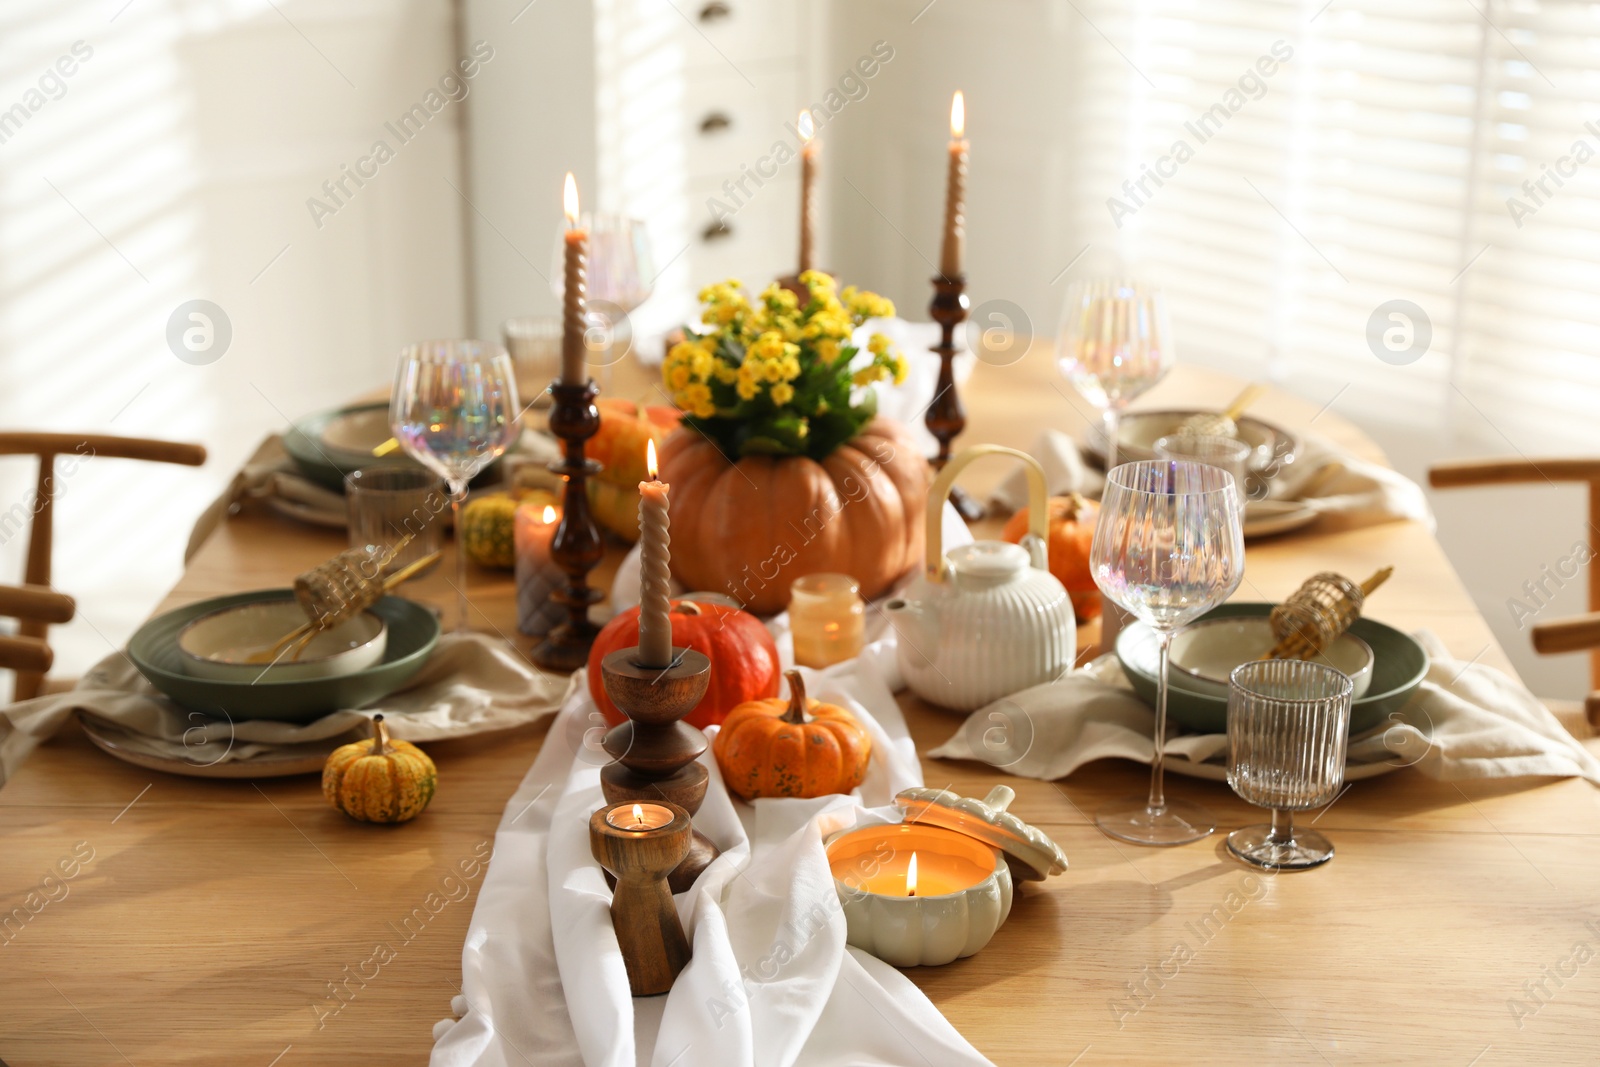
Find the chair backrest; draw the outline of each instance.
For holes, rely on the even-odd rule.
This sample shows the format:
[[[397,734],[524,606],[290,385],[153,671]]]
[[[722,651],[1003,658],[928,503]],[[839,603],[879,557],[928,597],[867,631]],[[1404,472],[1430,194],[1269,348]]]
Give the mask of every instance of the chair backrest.
[[[31,455],[38,458],[36,486],[28,501],[17,504],[0,515],[0,531],[14,533],[24,523],[29,526],[24,581],[42,592],[50,592],[53,548],[53,507],[56,485],[56,457],[67,456],[82,460],[97,456],[193,466],[203,465],[207,453],[201,445],[94,434],[83,435],[35,432],[0,432],[0,455]],[[72,618],[70,609],[64,619],[38,614],[19,614],[19,635],[43,643],[49,624]],[[42,669],[18,669],[14,693],[15,699],[28,699],[38,693],[48,661]]]
[[[1588,486],[1587,509],[1588,530],[1600,532],[1600,459],[1569,458],[1459,460],[1437,465],[1429,469],[1429,482],[1432,487],[1443,489],[1498,485],[1584,483]],[[1595,624],[1588,620],[1574,620],[1567,623],[1547,623],[1535,627],[1533,645],[1539,653],[1552,653],[1591,649],[1591,689],[1600,690],[1600,647],[1594,647]],[[1600,564],[1588,567],[1587,606],[1589,613],[1600,611]]]

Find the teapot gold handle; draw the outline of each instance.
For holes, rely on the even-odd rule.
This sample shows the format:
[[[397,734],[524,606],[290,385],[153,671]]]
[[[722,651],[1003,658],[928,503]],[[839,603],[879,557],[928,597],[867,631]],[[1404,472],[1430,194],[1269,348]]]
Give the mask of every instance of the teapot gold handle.
[[[1044,471],[1039,462],[1027,453],[1013,448],[989,444],[968,447],[951,458],[936,477],[930,490],[926,516],[926,568],[929,581],[943,582],[947,568],[942,546],[942,524],[943,506],[957,477],[974,460],[991,455],[1006,455],[1022,461],[1027,474],[1029,497],[1029,537],[1037,538],[1037,549],[1044,551],[1048,543],[1048,496]],[[1039,567],[1038,553],[1030,553],[1036,556],[1035,565]]]

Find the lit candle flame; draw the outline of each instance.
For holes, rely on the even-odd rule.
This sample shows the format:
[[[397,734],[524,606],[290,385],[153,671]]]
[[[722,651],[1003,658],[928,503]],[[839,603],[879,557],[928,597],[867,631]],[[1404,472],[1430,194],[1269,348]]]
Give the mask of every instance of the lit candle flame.
[[[803,109],[799,114],[797,125],[798,132],[803,142],[809,142],[813,139],[815,130],[813,117],[809,109]]]
[[[653,440],[647,441],[647,470],[650,480],[655,481],[659,481],[659,470],[655,446]]]
[[[913,851],[908,867],[906,880],[908,896],[915,896],[917,881],[917,854]]]
[[[952,102],[950,118],[950,126],[952,139],[958,140],[962,138],[964,134],[965,115],[964,98],[963,92],[958,90],[954,94]]]
[[[556,521],[556,513],[555,508],[551,505],[546,505],[543,511],[542,518],[544,523],[550,524]]]
[[[640,804],[633,804],[632,811],[636,824],[643,826],[644,822],[642,807]]]
[[[565,176],[563,195],[563,207],[568,228],[576,228],[580,215],[578,194],[574,176],[570,171]]]

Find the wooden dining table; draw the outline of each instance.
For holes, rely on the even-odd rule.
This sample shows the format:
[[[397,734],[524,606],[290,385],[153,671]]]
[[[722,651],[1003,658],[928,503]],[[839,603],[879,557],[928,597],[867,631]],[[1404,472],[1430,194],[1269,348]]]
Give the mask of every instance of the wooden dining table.
[[[1579,779],[1433,781],[1412,767],[1353,784],[1310,819],[1338,849],[1327,867],[1274,878],[1229,858],[1224,832],[1264,817],[1219,783],[1168,775],[1168,794],[1205,803],[1218,816],[1218,833],[1182,848],[1143,848],[1105,838],[1091,820],[1101,803],[1146,789],[1148,768],[1122,760],[1099,761],[1055,783],[1011,776],[983,764],[922,759],[925,782],[979,797],[1000,780],[1017,790],[1011,811],[1054,836],[1071,860],[1066,874],[1021,891],[1009,920],[981,953],[946,966],[906,972],[965,1037],[997,1064],[1207,1063],[1496,1065],[1600,1062],[1600,790]],[[314,776],[248,781],[206,780],[149,772],[98,752],[75,725],[36,751],[0,794],[0,1059],[15,1067],[34,1064],[421,1064],[460,984],[462,944],[496,826],[550,729],[550,719],[509,732],[430,745],[441,783],[429,810],[401,827],[360,825],[327,806]],[[1240,599],[1279,601],[1319,569],[1360,577],[1391,563],[1396,574],[1368,605],[1370,615],[1408,631],[1431,630],[1460,661],[1512,669],[1428,527],[1397,521],[1338,533],[1313,528],[1250,543]],[[158,611],[236,591],[280,586],[345,546],[343,532],[304,525],[251,504],[210,535]],[[1042,341],[1011,366],[978,365],[963,391],[970,423],[957,445],[990,442],[1027,449],[1047,426],[1080,436],[1095,416],[1058,376]],[[1332,407],[1272,390],[1253,413],[1297,432],[1318,434],[1361,458],[1383,459],[1375,445]],[[469,586],[473,626],[529,649],[516,630],[513,580],[505,573],[474,570]],[[1221,407],[1242,383],[1184,366],[1144,397],[1138,407]],[[372,981],[346,982],[379,941],[426,900],[432,917]],[[949,738],[962,720],[901,694],[906,721],[922,753]],[[453,613],[450,560],[406,594]],[[650,396],[649,372],[625,364],[609,384],[614,395]],[[1006,471],[978,466],[967,485],[981,496]],[[2,921],[28,900],[44,900],[22,923]],[[614,547],[595,576],[604,585],[622,553]],[[528,1050],[529,1063],[564,1062],[550,1049]]]

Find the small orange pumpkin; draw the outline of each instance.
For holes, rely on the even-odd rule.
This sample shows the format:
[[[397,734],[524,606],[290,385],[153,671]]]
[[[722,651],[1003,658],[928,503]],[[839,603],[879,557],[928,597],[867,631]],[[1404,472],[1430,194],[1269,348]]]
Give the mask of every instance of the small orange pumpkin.
[[[585,445],[586,457],[602,463],[602,470],[587,481],[587,490],[594,517],[601,526],[623,540],[632,543],[638,540],[639,482],[647,478],[646,445],[652,440],[660,452],[668,434],[677,427],[681,414],[675,407],[641,406],[622,398],[601,398],[595,401],[600,413],[600,429]]]
[[[730,711],[713,743],[714,754],[728,789],[747,800],[763,797],[815,797],[851,791],[863,781],[871,754],[871,737],[865,728],[846,708],[807,699],[801,674],[792,670],[784,673],[791,689],[789,699],[775,698],[745,702]]]
[[[1075,492],[1065,496],[1051,496],[1048,502],[1047,568],[1062,584],[1069,593],[1077,620],[1081,622],[1099,617],[1102,610],[1101,596],[1093,579],[1089,562],[1092,542],[1100,506]],[[1028,508],[1024,507],[1014,513],[1003,528],[1002,537],[1011,543],[1019,543],[1029,530]]]

